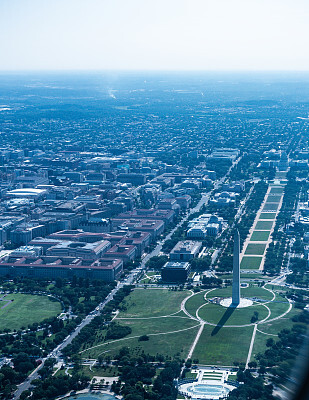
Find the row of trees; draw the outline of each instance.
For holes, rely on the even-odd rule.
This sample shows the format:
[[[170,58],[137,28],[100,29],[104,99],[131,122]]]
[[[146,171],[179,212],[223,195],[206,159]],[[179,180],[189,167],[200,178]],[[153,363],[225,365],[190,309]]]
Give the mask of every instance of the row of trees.
[[[166,361],[164,365],[161,364],[165,357],[161,357],[159,363],[152,363],[153,359],[143,353],[138,357],[132,355],[127,347],[123,347],[116,357],[118,367],[120,371],[120,380],[112,385],[112,390],[117,394],[121,394],[125,400],[142,400],[146,399],[153,400],[175,400],[177,396],[177,390],[174,384],[174,379],[179,376],[182,364],[179,360],[170,361]],[[161,370],[155,379],[158,366]]]
[[[49,400],[65,394],[72,390],[76,391],[81,390],[88,386],[90,379],[88,376],[81,374],[77,373],[73,373],[72,377],[68,375],[52,376],[44,377],[44,379],[38,379],[33,381],[34,388],[30,391],[28,390],[23,392],[20,398],[22,400]]]
[[[264,271],[265,273],[269,273],[271,275],[279,274],[282,266],[285,255],[286,249],[286,241],[283,233],[281,233],[281,240],[280,240],[276,242],[271,242],[266,252],[266,254],[264,266]]]
[[[237,225],[237,229],[239,230],[241,247],[249,233],[250,228],[251,228],[257,213],[265,196],[267,189],[268,185],[263,181],[259,181],[255,186],[249,198],[246,203],[246,208]],[[219,259],[218,259],[216,268],[219,273],[231,272],[233,267],[233,240],[228,240],[224,249]]]
[[[114,296],[113,300],[108,303],[105,307],[101,315],[94,318],[89,324],[85,326],[69,345],[63,349],[63,354],[67,357],[71,357],[75,355],[79,352],[82,347],[90,347],[95,341],[98,334],[107,329],[110,338],[115,335],[121,337],[122,337],[130,333],[128,330],[124,330],[120,325],[116,324],[109,325],[109,321],[111,320],[111,313],[118,308],[120,304],[124,299],[128,295],[129,295],[133,288],[132,286],[126,285],[117,292]],[[104,337],[106,336],[104,333]]]
[[[308,287],[309,283],[308,268],[308,260],[307,260],[303,258],[296,257],[294,257],[290,259],[290,265],[289,267],[291,271],[292,269],[292,274],[289,274],[286,278],[286,282],[290,284],[294,284],[300,287]]]

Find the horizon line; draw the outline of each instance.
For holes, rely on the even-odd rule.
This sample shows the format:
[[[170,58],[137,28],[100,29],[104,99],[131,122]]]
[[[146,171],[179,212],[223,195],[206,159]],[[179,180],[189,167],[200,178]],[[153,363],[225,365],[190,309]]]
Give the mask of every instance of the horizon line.
[[[74,69],[65,68],[61,69],[6,69],[0,70],[0,74],[29,73],[73,73],[71,72],[78,73],[130,73],[309,73],[309,69],[255,69],[203,69],[160,69],[122,69],[118,68],[112,69]]]

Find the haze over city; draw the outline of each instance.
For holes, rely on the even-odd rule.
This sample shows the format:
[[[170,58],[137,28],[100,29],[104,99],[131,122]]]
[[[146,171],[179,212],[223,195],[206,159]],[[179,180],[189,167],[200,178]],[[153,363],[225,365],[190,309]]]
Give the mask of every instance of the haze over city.
[[[10,71],[16,70],[196,70],[309,70],[308,33],[309,3],[305,0],[215,0],[159,0],[155,1],[127,0],[52,0],[2,0],[0,4],[0,32],[1,36],[0,51],[1,55],[0,70]]]

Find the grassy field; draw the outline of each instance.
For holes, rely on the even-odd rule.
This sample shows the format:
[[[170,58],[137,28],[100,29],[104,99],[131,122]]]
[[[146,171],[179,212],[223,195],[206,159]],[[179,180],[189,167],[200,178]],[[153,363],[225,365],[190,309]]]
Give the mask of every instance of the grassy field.
[[[279,203],[281,199],[281,196],[279,195],[270,194],[267,198],[266,203],[270,203],[268,202],[275,203]]]
[[[212,334],[213,330],[212,326],[205,325],[203,331],[191,358],[198,358],[201,364],[211,365],[232,366],[234,361],[245,362],[247,357],[253,330],[253,326],[237,328],[221,328],[216,334]]]
[[[271,194],[278,194],[282,195],[282,194],[284,190],[284,188],[282,187],[272,187],[270,191]]]
[[[258,256],[254,257],[243,256],[240,266],[241,269],[258,269],[261,263],[262,259],[263,258]]]
[[[276,211],[279,205],[279,203],[265,203],[265,204],[262,211]]]
[[[251,318],[256,310],[258,313],[260,321],[267,317],[268,313],[267,309],[261,305],[253,305],[249,307],[243,308],[231,308],[233,309],[223,307],[217,304],[208,304],[201,308],[199,312],[199,316],[205,321],[215,324],[226,326],[233,325],[245,325],[251,323]],[[213,327],[215,332],[216,327]]]
[[[246,288],[241,288],[241,296],[250,298],[255,297],[257,297],[266,300],[271,300],[273,297],[272,293],[265,289],[254,285],[255,286],[250,286]],[[216,289],[208,293],[206,297],[208,299],[216,297],[230,297],[232,293],[232,289],[233,288],[230,287],[226,288]]]
[[[261,221],[259,220],[256,225],[255,228],[255,230],[270,230],[272,228],[273,222],[274,221]]]
[[[50,298],[46,296],[41,296],[17,293],[15,294],[8,294],[0,303],[0,330],[8,329],[12,330],[16,329],[27,328],[29,324],[38,323],[47,318],[61,314],[61,304],[58,302],[50,300]]]
[[[252,255],[263,255],[265,250],[266,244],[257,244],[249,243],[246,249],[245,254]]]
[[[107,354],[113,356],[118,353],[121,348],[125,346],[129,347],[133,354],[137,356],[144,352],[151,355],[161,354],[172,357],[179,356],[182,358],[186,358],[189,349],[193,342],[199,328],[197,327],[192,329],[176,333],[172,333],[163,335],[151,336],[148,341],[138,341],[138,338],[134,338],[116,341],[113,343],[100,346],[82,353],[82,358],[92,358],[97,357],[101,354]]]
[[[251,361],[256,360],[255,358],[258,353],[264,353],[267,348],[266,345],[267,340],[270,338],[277,339],[275,336],[271,336],[263,334],[258,331],[257,330],[256,334],[252,351],[251,360]],[[261,325],[257,328],[260,329]]]
[[[278,295],[276,295],[276,299],[272,302],[267,304],[267,305],[271,312],[271,315],[270,319],[277,317],[288,311],[289,307],[289,302],[285,299]]]
[[[189,370],[190,371],[186,371],[185,374],[185,378],[188,379],[196,379],[197,377],[197,373],[193,373],[193,372]]]
[[[104,343],[103,331],[98,333],[94,348],[85,350],[81,354],[82,358],[95,358],[102,354],[107,354],[112,357],[116,355],[122,347],[127,346],[133,355],[138,356],[143,352],[151,355],[162,354],[169,357],[187,358],[186,357],[199,329],[199,323],[187,317],[180,309],[181,301],[191,293],[187,291],[170,291],[166,289],[136,289],[125,299],[126,311],[119,313],[115,321],[122,325],[128,326],[133,330],[128,337]],[[245,362],[247,357],[254,326],[230,327],[227,325],[241,325],[250,324],[254,311],[258,312],[258,322],[268,316],[268,309],[260,303],[249,307],[231,310],[216,304],[205,302],[204,296],[207,291],[203,291],[195,294],[186,301],[186,308],[189,313],[194,316],[197,309],[203,305],[199,312],[200,317],[214,325],[205,325],[201,336],[195,348],[192,358],[198,358],[200,364],[219,365],[232,365],[234,361]],[[258,324],[258,329],[266,334],[257,332],[253,353],[264,351],[266,342],[270,335],[276,335],[281,329],[292,326],[291,316],[300,311],[292,309],[284,318],[267,323]],[[246,288],[241,288],[241,296],[249,298],[256,297],[268,301],[273,299],[273,294],[264,288],[252,284]],[[272,313],[270,319],[279,316],[287,310],[289,305],[284,297],[277,293],[275,301],[267,304]],[[208,292],[207,299],[218,297],[231,297],[232,287],[215,289]],[[149,341],[139,341],[138,338],[143,335],[148,335]],[[109,376],[103,371],[98,371],[94,375]],[[276,290],[276,286],[269,286],[270,289]],[[254,259],[259,257],[249,257]],[[256,275],[251,273],[251,277]],[[112,375],[116,371],[111,371]]]
[[[160,318],[128,320],[120,320],[116,319],[117,322],[122,325],[129,326],[132,330],[131,336],[138,336],[152,334],[163,333],[185,329],[192,327],[199,323],[193,320],[188,317],[180,318],[182,317],[168,317],[166,318]]]
[[[92,379],[94,376],[103,377],[111,377],[118,376],[119,374],[118,368],[114,366],[100,367],[96,366],[92,367],[92,370],[90,370],[90,367],[86,365],[83,365],[81,370],[84,374]]]
[[[251,236],[250,241],[267,241],[270,233],[270,231],[253,231],[253,232]]]
[[[180,306],[183,299],[189,295],[190,291],[170,291],[167,289],[136,289],[122,302],[128,309],[119,313],[115,321],[122,325],[131,327],[132,332],[128,336],[119,340],[111,341],[104,343],[104,336],[102,332],[98,332],[97,339],[94,344],[97,347],[81,352],[83,358],[92,358],[105,353],[115,355],[121,347],[128,346],[136,356],[143,351],[152,355],[159,353],[168,356],[174,356],[177,354],[185,357],[189,348],[193,341],[199,326],[198,322],[190,319],[180,310]],[[149,341],[138,341],[138,338],[143,335],[149,336]],[[198,293],[193,300],[193,304],[200,299],[201,293]],[[163,317],[175,313],[175,316]]]
[[[271,220],[275,219],[276,215],[276,213],[269,212],[267,213],[261,213],[260,216],[261,221],[263,219],[267,219]]]
[[[300,312],[300,311],[296,309],[292,309],[286,316],[277,320],[263,323],[258,325],[258,330],[260,330],[256,332],[251,361],[258,353],[263,352],[267,349],[266,344],[267,339],[272,338],[275,340],[277,339],[277,335],[281,330],[286,329],[291,329],[294,323],[291,319],[292,316]],[[273,317],[271,316],[270,320]]]
[[[119,315],[119,317],[147,317],[168,315],[179,311],[180,307],[181,301],[191,293],[188,291],[171,291],[167,289],[136,289],[125,299],[124,303],[127,309],[126,311],[122,311]]]
[[[295,315],[300,313],[300,311],[294,308],[292,308],[292,309],[288,314],[283,317],[273,321],[271,321],[272,318],[270,316],[270,321],[260,324],[258,328],[263,332],[273,335],[277,335],[277,333],[284,329],[291,329],[294,323],[291,318]]]
[[[193,296],[189,299],[187,301],[185,305],[186,310],[193,316],[195,316],[195,313],[198,307],[204,304],[205,304],[204,296],[206,292],[204,291],[199,293],[198,293]]]
[[[276,179],[280,179],[280,180],[286,179],[287,172],[285,171],[276,171],[276,175],[275,177]],[[280,181],[280,183],[284,183],[281,181]]]
[[[262,280],[266,279],[268,280],[269,278],[264,276],[263,274],[257,273],[241,273],[241,278],[246,279],[264,279]]]

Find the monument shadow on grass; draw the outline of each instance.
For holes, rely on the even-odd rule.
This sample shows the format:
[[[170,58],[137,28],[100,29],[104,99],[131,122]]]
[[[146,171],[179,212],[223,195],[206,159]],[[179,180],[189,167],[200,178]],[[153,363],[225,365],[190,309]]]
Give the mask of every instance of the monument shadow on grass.
[[[236,309],[235,305],[230,305],[226,310],[225,312],[216,326],[211,333],[211,337],[212,336],[216,335],[225,324]]]

